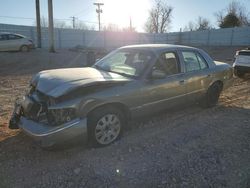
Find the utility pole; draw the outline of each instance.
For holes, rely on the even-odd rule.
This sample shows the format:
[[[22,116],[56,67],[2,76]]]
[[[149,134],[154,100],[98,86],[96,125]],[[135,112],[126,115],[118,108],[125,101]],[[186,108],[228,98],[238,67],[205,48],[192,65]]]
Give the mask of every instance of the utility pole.
[[[132,31],[132,24],[131,15],[130,18],[130,26],[129,29],[131,33]]]
[[[37,47],[40,48],[41,48],[41,30],[40,15],[40,4],[39,0],[36,0],[36,22],[37,36]]]
[[[72,18],[73,29],[75,29],[75,20],[78,19],[74,16],[73,16],[69,18]]]
[[[100,15],[102,12],[101,6],[105,4],[103,3],[95,3],[93,4],[97,6],[97,7],[96,11],[98,15],[99,31],[101,30],[100,16]]]
[[[49,52],[55,52],[54,45],[54,33],[53,18],[53,9],[52,0],[48,0],[48,9],[49,25]]]

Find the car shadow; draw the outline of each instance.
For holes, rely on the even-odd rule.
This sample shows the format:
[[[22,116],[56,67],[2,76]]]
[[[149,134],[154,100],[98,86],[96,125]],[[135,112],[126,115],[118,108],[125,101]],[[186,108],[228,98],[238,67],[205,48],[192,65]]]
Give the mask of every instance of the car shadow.
[[[49,148],[43,148],[29,137],[23,133],[19,131],[15,136],[9,137],[4,140],[0,142],[0,153],[8,154],[17,151],[22,151],[23,155],[32,152],[38,152],[42,154],[48,154],[53,155],[53,153],[57,155],[63,152],[73,152],[88,150],[92,148],[87,142],[80,138]],[[204,115],[204,113],[216,113],[216,111],[229,111],[227,110],[241,112],[250,116],[250,109],[247,109],[235,107],[227,107],[222,105],[218,105],[212,108],[203,108],[198,105],[190,105],[188,106],[180,107],[173,109],[160,112],[149,116],[137,118],[128,122],[126,127],[125,132],[130,132],[137,129],[140,129],[140,127],[147,127],[158,126],[156,122],[163,121],[167,121],[168,124],[171,124],[171,121],[175,121],[184,117],[193,115],[202,112],[204,112],[200,115]]]
[[[184,108],[170,111],[166,111],[150,116],[129,122],[131,127],[129,130],[126,130],[122,138],[113,144],[103,148],[91,148],[79,142],[66,144],[64,148],[50,151],[43,149],[27,136],[21,132],[0,142],[0,179],[5,181],[8,186],[10,181],[18,182],[29,183],[31,175],[38,175],[31,178],[33,178],[40,181],[39,176],[47,175],[52,177],[51,181],[55,182],[60,181],[52,178],[59,176],[67,181],[78,181],[78,177],[89,180],[90,183],[103,177],[110,177],[104,173],[109,172],[117,167],[116,165],[128,166],[132,164],[137,165],[132,161],[139,161],[143,157],[142,161],[148,161],[149,166],[155,164],[148,155],[157,159],[157,155],[152,154],[151,150],[165,157],[162,163],[168,165],[174,161],[177,163],[184,163],[188,154],[202,157],[198,162],[211,160],[218,157],[218,161],[226,159],[223,155],[231,151],[230,157],[234,157],[239,150],[244,154],[248,153],[247,147],[249,143],[247,136],[249,132],[250,113],[249,109],[219,105],[213,108],[204,109],[196,105],[192,105]],[[235,135],[236,142],[233,146],[229,145],[235,141],[231,139],[231,135]],[[210,161],[212,165],[219,166],[218,169],[222,168],[220,163],[214,163]],[[163,149],[153,146],[159,143]],[[236,119],[230,126],[230,119]],[[144,149],[145,144],[149,144],[148,149]],[[81,169],[80,176],[76,176],[79,170]],[[241,160],[241,164],[244,164],[244,156]],[[224,145],[228,147],[224,150],[222,149]],[[195,168],[195,173],[200,171]],[[209,140],[215,138],[219,140]],[[142,177],[146,176],[142,172]],[[210,136],[216,134],[218,136]],[[176,166],[172,168],[180,168]],[[188,172],[192,173],[192,169]],[[25,177],[28,173],[29,177]],[[67,174],[74,174],[69,176]],[[227,120],[222,118],[228,118]],[[246,140],[246,143],[242,145]],[[230,168],[230,166],[225,167]]]

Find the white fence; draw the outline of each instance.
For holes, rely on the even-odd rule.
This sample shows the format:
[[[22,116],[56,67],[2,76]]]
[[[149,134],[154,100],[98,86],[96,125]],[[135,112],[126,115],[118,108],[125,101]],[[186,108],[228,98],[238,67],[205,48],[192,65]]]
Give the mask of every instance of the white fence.
[[[101,48],[110,49],[126,45],[135,44],[158,43],[181,44],[195,46],[250,46],[250,27],[240,27],[242,28],[237,28],[217,29],[201,31],[181,32],[177,32],[161,34],[135,33],[124,32],[94,31],[89,31],[69,29],[60,29],[56,28],[54,32],[55,40],[55,48],[67,48],[74,47],[80,45],[86,47]],[[0,24],[0,32],[12,32],[22,34],[31,38],[36,44],[36,28],[31,26],[22,26],[16,25]],[[42,48],[48,48],[48,28],[42,28]]]

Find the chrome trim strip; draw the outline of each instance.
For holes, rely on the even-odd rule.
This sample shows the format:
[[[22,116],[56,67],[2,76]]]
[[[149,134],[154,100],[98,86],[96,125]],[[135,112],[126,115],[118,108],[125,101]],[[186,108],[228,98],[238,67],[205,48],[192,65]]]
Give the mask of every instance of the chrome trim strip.
[[[176,96],[165,99],[159,100],[154,102],[143,104],[143,105],[132,108],[130,109],[133,110],[140,109],[144,107],[152,105],[163,102],[174,99],[185,96],[191,94],[203,91],[205,91],[205,89],[202,89],[198,90],[191,92]]]

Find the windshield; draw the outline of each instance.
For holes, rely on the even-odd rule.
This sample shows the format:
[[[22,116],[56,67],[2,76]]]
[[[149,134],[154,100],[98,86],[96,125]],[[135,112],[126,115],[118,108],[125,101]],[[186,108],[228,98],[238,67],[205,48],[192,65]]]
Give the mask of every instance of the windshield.
[[[116,50],[112,52],[97,62],[94,66],[98,69],[100,69],[108,72],[112,72],[126,76],[135,77],[136,77],[140,76],[147,66],[149,61],[152,59],[152,54],[147,51],[143,50],[131,49],[119,49],[121,50]]]
[[[240,51],[239,50],[238,55],[250,56],[250,50],[248,51]]]

